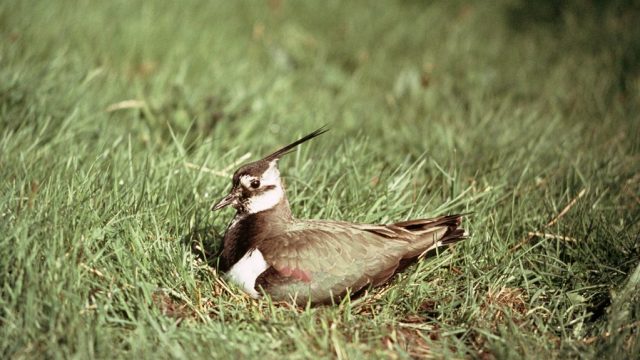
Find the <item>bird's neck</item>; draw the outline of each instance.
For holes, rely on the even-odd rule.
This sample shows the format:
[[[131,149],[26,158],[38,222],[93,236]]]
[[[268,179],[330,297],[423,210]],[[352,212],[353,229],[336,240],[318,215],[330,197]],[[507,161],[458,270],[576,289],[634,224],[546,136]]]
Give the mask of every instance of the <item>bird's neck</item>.
[[[285,196],[275,206],[269,209],[255,213],[248,213],[237,212],[225,235],[221,263],[222,270],[226,271],[251,249],[256,247],[261,240],[284,232],[293,219],[287,198]]]

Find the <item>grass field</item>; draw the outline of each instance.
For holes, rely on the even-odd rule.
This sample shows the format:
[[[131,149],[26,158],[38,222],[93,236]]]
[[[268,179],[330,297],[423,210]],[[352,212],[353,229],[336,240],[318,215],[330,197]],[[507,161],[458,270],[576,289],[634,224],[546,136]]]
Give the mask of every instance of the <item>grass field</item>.
[[[280,358],[398,358],[432,356],[438,358],[634,358],[640,351],[640,20],[640,6],[624,1],[467,2],[463,1],[307,2],[282,1],[8,1],[0,2],[0,350],[3,358]],[[209,207],[230,185],[230,175],[239,163],[253,160],[326,123],[332,130],[280,162],[296,216],[379,223],[458,212],[474,212],[464,220],[471,238],[449,250],[412,266],[386,286],[335,306],[300,309],[248,298],[216,272],[216,256],[231,210],[211,214]]]

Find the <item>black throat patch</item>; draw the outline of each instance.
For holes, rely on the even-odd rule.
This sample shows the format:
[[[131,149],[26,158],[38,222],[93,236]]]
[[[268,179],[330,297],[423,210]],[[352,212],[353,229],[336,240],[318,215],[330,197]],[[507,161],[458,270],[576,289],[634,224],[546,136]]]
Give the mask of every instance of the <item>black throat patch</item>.
[[[239,215],[239,219],[233,221],[225,233],[223,250],[221,254],[220,265],[220,270],[226,272],[250,250],[256,248],[260,241],[283,232],[291,221],[291,214],[287,203],[284,202],[273,208],[258,213]]]

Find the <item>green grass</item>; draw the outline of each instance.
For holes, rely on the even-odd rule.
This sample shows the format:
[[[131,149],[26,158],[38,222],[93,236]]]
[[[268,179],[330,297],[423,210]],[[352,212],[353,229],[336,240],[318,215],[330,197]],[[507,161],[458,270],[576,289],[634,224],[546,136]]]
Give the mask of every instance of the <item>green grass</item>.
[[[0,352],[6,358],[185,358],[236,357],[349,358],[431,356],[438,358],[630,358],[640,353],[640,209],[640,12],[636,5],[622,1],[517,2],[413,1],[360,2],[62,1],[1,1],[0,7]],[[388,286],[337,306],[300,309],[249,299],[215,272],[215,255],[232,212],[211,213],[208,206],[228,189],[230,179],[197,167],[232,173],[238,159],[254,159],[326,123],[332,130],[280,162],[296,216],[380,223],[457,212],[474,212],[464,222],[472,237],[452,249],[409,268]],[[113,110],[113,104],[136,99],[136,106]],[[552,233],[556,238],[528,237],[530,232]]]

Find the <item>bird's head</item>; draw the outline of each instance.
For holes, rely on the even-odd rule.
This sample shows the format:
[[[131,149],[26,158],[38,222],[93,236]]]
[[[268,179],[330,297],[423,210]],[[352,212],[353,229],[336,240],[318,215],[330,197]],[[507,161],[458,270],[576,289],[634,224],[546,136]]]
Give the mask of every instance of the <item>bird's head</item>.
[[[213,212],[229,205],[233,206],[239,214],[252,214],[271,209],[276,206],[285,199],[284,187],[281,180],[277,162],[284,155],[292,151],[296,146],[317,136],[328,130],[321,128],[259,160],[242,166],[234,173],[232,180],[232,187],[229,193],[210,208]]]

